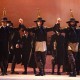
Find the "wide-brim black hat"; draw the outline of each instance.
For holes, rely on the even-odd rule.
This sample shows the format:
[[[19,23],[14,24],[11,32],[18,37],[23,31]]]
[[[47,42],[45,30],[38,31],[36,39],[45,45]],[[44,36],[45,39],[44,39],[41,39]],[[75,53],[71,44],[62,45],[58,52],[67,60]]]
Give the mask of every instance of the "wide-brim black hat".
[[[38,18],[36,18],[38,19],[33,22],[39,22],[39,21],[43,22],[47,22],[40,17]]]
[[[70,20],[65,23],[75,22],[78,23],[80,22],[74,19],[76,18],[70,18]]]
[[[8,22],[8,18],[7,17],[3,17],[1,21],[2,22]]]

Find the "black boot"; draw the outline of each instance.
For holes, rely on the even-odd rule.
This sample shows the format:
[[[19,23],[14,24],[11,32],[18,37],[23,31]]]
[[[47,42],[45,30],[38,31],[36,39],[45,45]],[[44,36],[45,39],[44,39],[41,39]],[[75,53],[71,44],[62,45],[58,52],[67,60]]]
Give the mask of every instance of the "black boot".
[[[14,74],[14,69],[15,67],[12,62],[11,73],[12,74]]]
[[[77,75],[79,75],[79,71],[77,71]]]
[[[7,67],[5,67],[4,70],[4,74],[7,75]]]
[[[21,74],[27,74],[27,72],[25,71]]]
[[[1,73],[2,71],[1,75],[7,75],[7,71],[5,67],[4,67],[2,68],[1,69]]]
[[[4,76],[5,75],[4,70],[3,68],[1,71],[1,76]]]
[[[44,76],[44,74],[43,69],[39,69],[39,73],[35,75],[38,76]]]
[[[60,75],[61,75],[60,70],[61,65],[58,65],[58,69],[57,74]]]
[[[16,63],[14,61],[12,64],[11,70],[11,74],[19,74],[19,73],[14,71],[15,69]]]
[[[76,69],[74,64],[71,64],[71,71],[69,75],[71,77],[76,77]]]
[[[24,72],[21,74],[27,74],[27,66],[24,65]]]
[[[1,62],[1,76],[4,76],[5,75],[5,71],[3,62]]]
[[[36,74],[36,70],[37,69],[33,68],[34,74]]]
[[[70,72],[69,75],[69,77],[76,77],[76,73]]]
[[[55,65],[53,63],[52,65],[52,74],[54,74],[54,69]]]

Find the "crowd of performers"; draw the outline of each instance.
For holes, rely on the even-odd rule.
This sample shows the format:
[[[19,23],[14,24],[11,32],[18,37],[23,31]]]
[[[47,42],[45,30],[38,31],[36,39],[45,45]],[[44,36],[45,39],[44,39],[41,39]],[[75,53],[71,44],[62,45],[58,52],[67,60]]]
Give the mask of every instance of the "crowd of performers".
[[[80,67],[80,47],[80,29],[78,26],[77,28],[77,23],[79,23],[79,21],[76,21],[75,18],[71,17],[69,21],[67,21],[68,27],[63,29],[62,30],[60,25],[61,19],[59,18],[58,17],[57,22],[54,26],[50,27],[44,27],[44,24],[45,20],[43,20],[39,15],[37,19],[37,20],[33,21],[36,23],[36,27],[34,27],[30,28],[25,26],[23,22],[23,19],[19,19],[19,26],[18,28],[14,28],[12,22],[7,19],[7,17],[3,17],[1,21],[0,32],[0,61],[1,75],[7,75],[7,73],[8,63],[12,63],[11,68],[11,74],[19,74],[19,73],[15,71],[15,66],[18,64],[20,64],[24,66],[24,72],[21,74],[27,74],[27,67],[32,67],[33,69],[34,74],[37,76],[44,76],[46,74],[45,69],[46,60],[47,48],[47,32],[53,31],[55,33],[51,36],[50,47],[50,51],[52,55],[52,73],[53,75],[55,71],[54,70],[56,64],[57,66],[57,74],[60,75],[61,75],[60,70],[61,65],[63,65],[63,72],[68,72],[65,74],[68,74],[70,76],[74,76],[79,75]],[[40,69],[39,70],[39,72],[36,72],[36,68]]]

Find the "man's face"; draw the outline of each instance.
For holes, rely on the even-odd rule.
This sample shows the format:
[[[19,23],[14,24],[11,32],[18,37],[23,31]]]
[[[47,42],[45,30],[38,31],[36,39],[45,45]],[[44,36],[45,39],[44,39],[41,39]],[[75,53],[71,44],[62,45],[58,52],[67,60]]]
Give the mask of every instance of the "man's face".
[[[2,27],[3,26],[7,26],[7,22],[1,22]]]
[[[20,35],[21,37],[24,33],[24,30],[22,28],[19,30]]]
[[[71,27],[72,26],[75,26],[76,23],[74,22],[70,22]]]
[[[38,21],[37,24],[39,26],[43,25],[42,24],[42,21]]]

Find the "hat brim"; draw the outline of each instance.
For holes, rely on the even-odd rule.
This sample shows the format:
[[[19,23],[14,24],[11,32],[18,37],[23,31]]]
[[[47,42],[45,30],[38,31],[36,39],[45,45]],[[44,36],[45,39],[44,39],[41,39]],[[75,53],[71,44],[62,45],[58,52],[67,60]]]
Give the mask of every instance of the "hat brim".
[[[47,22],[44,20],[36,20],[33,22],[39,22],[39,21],[43,22]]]
[[[9,22],[6,20],[1,20],[1,22]]]
[[[74,21],[68,21],[65,23],[69,23]],[[75,21],[73,22],[79,23],[79,21]]]

